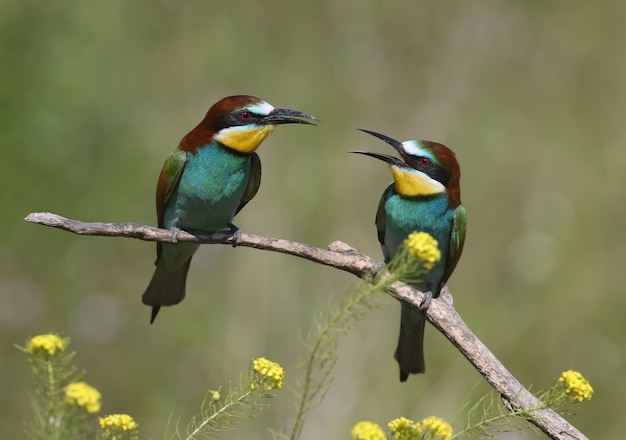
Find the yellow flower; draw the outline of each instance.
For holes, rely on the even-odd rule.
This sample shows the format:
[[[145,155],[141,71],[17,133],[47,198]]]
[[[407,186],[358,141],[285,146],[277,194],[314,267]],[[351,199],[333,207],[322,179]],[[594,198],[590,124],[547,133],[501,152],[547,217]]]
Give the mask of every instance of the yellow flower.
[[[452,438],[453,432],[452,426],[442,419],[434,416],[431,416],[424,419],[416,425],[417,426],[424,438],[433,439],[449,440]]]
[[[573,402],[582,402],[585,400],[590,400],[593,393],[593,389],[589,382],[584,377],[581,373],[573,370],[569,370],[562,373],[561,377],[559,378],[559,382],[563,383],[566,388],[566,393],[575,393],[571,397]]]
[[[99,424],[105,435],[113,437],[114,436],[137,430],[138,425],[130,415],[124,414],[113,414],[99,418]]]
[[[372,422],[366,421],[361,421],[354,426],[351,431],[351,440],[385,440],[385,435],[381,427],[377,424]]]
[[[84,382],[74,382],[65,387],[66,402],[70,405],[76,405],[84,408],[87,413],[94,413],[99,411],[101,406],[100,400],[101,396],[100,392],[86,383]]]
[[[217,402],[220,400],[220,395],[219,391],[215,390],[210,390],[209,392],[212,401]]]
[[[278,389],[282,388],[282,382],[284,375],[283,368],[278,363],[272,362],[262,357],[254,360],[253,363],[253,370],[261,376],[261,381],[264,385],[265,390]]]
[[[25,352],[32,353],[45,352],[50,355],[54,355],[57,350],[62,351],[67,347],[67,340],[55,334],[50,333],[48,334],[43,334],[35,336],[28,341],[25,348]]]
[[[388,423],[388,426],[390,429],[392,437],[397,440],[417,440],[421,438],[419,428],[413,420],[408,419],[404,417],[400,417],[393,420]]]
[[[438,242],[429,234],[425,232],[412,232],[404,241],[404,245],[410,256],[417,258],[423,261],[426,269],[431,269],[437,261],[438,262],[441,258],[441,253],[438,247]]]

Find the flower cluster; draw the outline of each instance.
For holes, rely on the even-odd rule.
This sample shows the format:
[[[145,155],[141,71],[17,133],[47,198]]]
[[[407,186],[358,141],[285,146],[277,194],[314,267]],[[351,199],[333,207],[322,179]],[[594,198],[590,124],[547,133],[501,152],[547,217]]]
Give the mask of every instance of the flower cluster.
[[[389,422],[388,425],[390,432],[389,439],[398,440],[451,440],[453,433],[453,429],[446,421],[437,417],[430,416],[417,423],[405,417],[399,417]],[[382,429],[377,423],[363,421],[356,424],[351,431],[351,436],[352,440],[384,440],[387,438]]]
[[[84,382],[72,382],[64,388],[66,401],[69,405],[83,407],[87,413],[95,413],[99,411],[101,407],[100,398],[101,400],[101,395],[99,391]]]
[[[253,370],[261,377],[261,382],[264,386],[265,390],[279,389],[282,388],[282,381],[284,377],[284,370],[278,363],[272,362],[262,357],[254,360],[253,363]]]
[[[561,377],[559,378],[559,382],[564,384],[566,388],[566,393],[572,393],[571,398],[573,402],[581,402],[591,399],[593,392],[593,388],[581,373],[573,370],[569,370],[562,373]]]
[[[28,341],[24,350],[28,353],[34,354],[39,353],[46,353],[49,355],[54,355],[58,351],[62,352],[67,347],[67,340],[55,334],[49,333],[35,336]]]
[[[453,432],[452,426],[442,419],[434,416],[430,416],[422,420],[417,426],[421,433],[424,438],[428,438],[446,440],[450,440],[452,436]]]
[[[419,428],[417,424],[413,421],[404,417],[400,417],[393,420],[388,423],[392,438],[399,440],[417,440],[421,438]]]
[[[404,245],[411,257],[417,258],[424,262],[425,269],[431,269],[441,258],[441,253],[438,247],[438,241],[429,234],[425,232],[412,232],[404,241]]]
[[[120,437],[125,434],[136,434],[138,427],[138,425],[130,415],[124,414],[113,414],[99,418],[99,424],[105,436],[114,439]]]
[[[385,440],[385,435],[381,427],[377,424],[372,422],[366,421],[361,421],[354,426],[351,431],[351,440]]]

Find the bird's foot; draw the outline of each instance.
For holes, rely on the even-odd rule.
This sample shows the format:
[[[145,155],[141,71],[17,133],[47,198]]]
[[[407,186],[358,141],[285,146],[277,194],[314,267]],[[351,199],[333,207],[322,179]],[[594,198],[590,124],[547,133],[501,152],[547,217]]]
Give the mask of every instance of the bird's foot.
[[[180,230],[178,227],[174,226],[173,226],[170,228],[169,229],[172,234],[172,243],[177,244],[178,244],[180,235]]]
[[[433,295],[431,291],[430,290],[425,292],[424,293],[424,297],[417,309],[421,312],[426,312],[430,306]]]
[[[232,241],[232,245],[233,247],[237,247],[241,242],[242,238],[242,234],[240,230],[237,226],[232,223],[227,223],[228,228],[229,227],[231,234]]]
[[[383,260],[383,262],[378,263],[370,270],[368,274],[368,278],[366,278],[366,280],[372,283],[376,283],[380,278],[386,269],[386,264]]]
[[[378,263],[373,267],[372,272],[376,274],[377,275],[381,273],[386,267],[387,263],[383,261]]]

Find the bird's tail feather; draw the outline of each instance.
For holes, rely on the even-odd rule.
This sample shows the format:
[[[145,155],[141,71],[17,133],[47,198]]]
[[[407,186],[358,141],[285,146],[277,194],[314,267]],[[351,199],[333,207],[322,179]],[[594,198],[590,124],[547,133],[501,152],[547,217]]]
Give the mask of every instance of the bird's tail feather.
[[[185,289],[187,274],[191,260],[189,257],[180,267],[174,271],[166,270],[163,260],[158,261],[154,274],[147,288],[142,297],[142,302],[147,305],[153,306],[150,323],[153,323],[159,311],[161,306],[169,306],[174,305],[182,301],[185,296]]]
[[[425,372],[425,366],[423,350],[423,342],[425,327],[425,320],[421,314],[407,305],[402,304],[400,333],[397,348],[394,356],[399,365],[400,373],[400,381],[405,382],[410,374],[419,374]]]

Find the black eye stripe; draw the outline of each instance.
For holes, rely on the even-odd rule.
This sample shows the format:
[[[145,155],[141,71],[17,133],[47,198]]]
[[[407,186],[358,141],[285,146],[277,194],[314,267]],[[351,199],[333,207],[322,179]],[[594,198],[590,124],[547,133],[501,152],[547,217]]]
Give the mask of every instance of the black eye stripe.
[[[430,158],[423,156],[408,156],[408,161],[409,165],[416,169],[420,171],[426,172],[430,169],[437,167],[437,166]]]
[[[451,172],[445,168],[441,167],[429,158],[424,156],[409,156],[407,163],[413,168],[427,175],[433,179],[438,181],[446,187],[452,176]],[[426,164],[422,163],[423,158],[429,162]]]
[[[216,132],[229,127],[239,126],[246,125],[253,123],[263,117],[248,110],[243,110],[238,110],[234,112],[227,114],[221,115],[216,118],[214,127]],[[246,119],[243,117],[244,113],[250,116]]]

